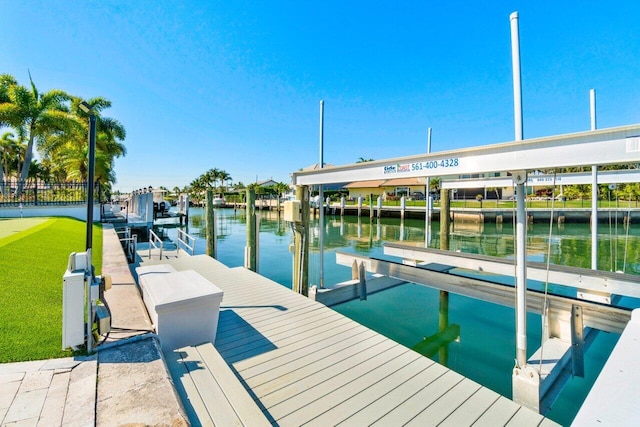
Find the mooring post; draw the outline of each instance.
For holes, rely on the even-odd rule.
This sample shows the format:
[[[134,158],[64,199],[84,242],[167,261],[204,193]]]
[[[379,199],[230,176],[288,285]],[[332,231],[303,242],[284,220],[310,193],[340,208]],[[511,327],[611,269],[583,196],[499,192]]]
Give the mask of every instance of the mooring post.
[[[215,212],[213,206],[213,190],[208,189],[206,193],[206,254],[214,258],[217,258],[216,237],[216,227]]]
[[[441,189],[440,206],[440,249],[449,250],[450,211],[450,204],[449,189]]]
[[[382,196],[378,196],[377,201],[377,217],[379,218],[381,217],[382,203]]]
[[[401,215],[401,219],[404,220],[405,216],[406,200],[405,196],[402,196],[400,201]]]
[[[301,211],[301,222],[296,224],[296,230],[294,238],[294,279],[293,288],[294,292],[307,296],[309,292],[308,279],[308,254],[309,250],[308,233],[310,210],[309,203],[308,186],[296,186],[295,192],[296,198],[300,203]]]
[[[450,248],[449,242],[450,216],[450,204],[449,189],[441,189],[440,206],[440,249],[445,250],[449,250]],[[441,290],[439,292],[439,331],[443,331],[448,327],[448,322],[449,292]],[[448,361],[448,346],[445,345],[439,348],[439,363],[446,366]]]
[[[357,216],[360,217],[361,217],[362,205],[362,196],[358,196],[358,212]]]
[[[245,247],[245,268],[256,272],[256,228],[255,205],[255,190],[251,188],[246,190],[246,235],[247,243]]]
[[[358,276],[359,282],[359,296],[361,301],[366,300],[367,300],[366,277],[366,272],[364,262],[361,262],[359,268],[359,272]]]
[[[340,200],[340,215],[343,216],[344,216],[345,208],[345,204],[346,204],[344,195],[342,196]]]

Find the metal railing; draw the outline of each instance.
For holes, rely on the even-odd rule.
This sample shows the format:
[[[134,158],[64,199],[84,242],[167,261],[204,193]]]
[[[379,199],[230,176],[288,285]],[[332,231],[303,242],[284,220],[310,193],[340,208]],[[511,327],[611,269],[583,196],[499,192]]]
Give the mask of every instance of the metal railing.
[[[178,228],[177,249],[177,254],[179,255],[182,244],[186,249],[182,249],[186,252],[189,252],[187,249],[189,250],[191,255],[193,256],[195,251],[196,238],[188,234],[182,230]]]
[[[159,236],[151,230],[149,230],[149,259],[151,259],[151,255],[152,247],[156,249],[159,249],[159,259],[162,259],[163,243],[163,242]]]
[[[86,182],[51,182],[47,183],[35,180],[22,182],[10,181],[0,181],[0,206],[33,206],[66,205],[83,204],[87,203],[88,198]],[[100,202],[104,200],[102,189],[99,183],[96,183],[94,189],[95,201]]]
[[[118,235],[122,234],[125,236],[120,238],[120,241],[123,247],[126,256],[129,263],[135,262],[137,250],[137,235],[131,233],[131,228],[127,227],[123,230],[117,231]]]

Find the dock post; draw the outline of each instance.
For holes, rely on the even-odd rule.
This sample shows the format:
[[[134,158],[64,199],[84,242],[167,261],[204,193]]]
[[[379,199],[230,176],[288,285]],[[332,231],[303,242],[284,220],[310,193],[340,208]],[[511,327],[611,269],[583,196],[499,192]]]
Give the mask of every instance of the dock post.
[[[449,190],[442,188],[441,191],[440,216],[440,249],[449,250],[449,241],[450,219],[450,201]]]
[[[255,191],[252,187],[246,190],[246,233],[247,243],[245,247],[245,258],[244,267],[250,270],[256,271],[256,226],[255,203]]]
[[[366,272],[364,262],[361,262],[359,268],[358,272],[359,286],[359,296],[361,301],[363,301],[367,300],[366,277]]]
[[[377,209],[378,209],[377,213],[377,217],[379,218],[381,217],[382,203],[382,196],[379,196],[377,199]]]
[[[296,224],[294,239],[294,273],[293,271],[294,280],[292,286],[294,292],[307,296],[309,292],[308,279],[308,259],[309,245],[308,238],[309,216],[310,216],[309,207],[308,186],[296,186],[295,194],[296,200],[300,200],[301,212],[301,222]]]
[[[217,258],[216,237],[216,229],[215,212],[213,206],[213,190],[209,189],[206,193],[206,240],[207,244],[206,249],[206,254],[214,258]]]
[[[358,212],[357,216],[360,217],[361,217],[362,205],[362,196],[358,196]]]
[[[450,250],[450,204],[449,189],[441,189],[440,206],[440,250]],[[448,317],[449,295],[447,291],[439,290],[439,331],[445,330],[448,326]],[[446,366],[448,361],[448,345],[440,347],[438,355],[439,359],[439,363]]]
[[[345,208],[345,198],[343,195],[340,200],[340,215],[343,216],[344,216]]]
[[[405,216],[406,200],[405,196],[402,196],[400,201],[401,203],[401,207],[400,205],[401,211],[401,219],[404,220]]]

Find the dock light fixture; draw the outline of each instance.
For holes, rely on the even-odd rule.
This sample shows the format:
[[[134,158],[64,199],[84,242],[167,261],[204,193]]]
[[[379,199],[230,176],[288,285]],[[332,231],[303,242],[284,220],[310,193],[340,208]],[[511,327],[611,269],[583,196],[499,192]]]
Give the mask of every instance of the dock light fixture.
[[[84,101],[81,101],[79,105],[80,110],[89,115],[89,131],[88,142],[89,146],[88,159],[87,195],[87,217],[86,222],[87,226],[86,231],[86,249],[88,250],[92,248],[92,236],[93,218],[95,174],[95,160],[96,138],[96,116],[91,105]]]

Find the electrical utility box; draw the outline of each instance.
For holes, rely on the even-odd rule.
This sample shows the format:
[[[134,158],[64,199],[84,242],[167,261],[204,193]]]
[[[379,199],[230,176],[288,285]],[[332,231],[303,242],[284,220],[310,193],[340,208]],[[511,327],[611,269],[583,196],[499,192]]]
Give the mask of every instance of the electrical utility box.
[[[284,220],[290,222],[301,222],[302,220],[301,205],[300,201],[296,200],[290,201],[284,201]]]
[[[69,348],[75,349],[85,343],[85,284],[88,261],[86,252],[82,253],[72,253],[69,258],[68,267],[63,276],[63,317],[62,340],[62,350]]]

